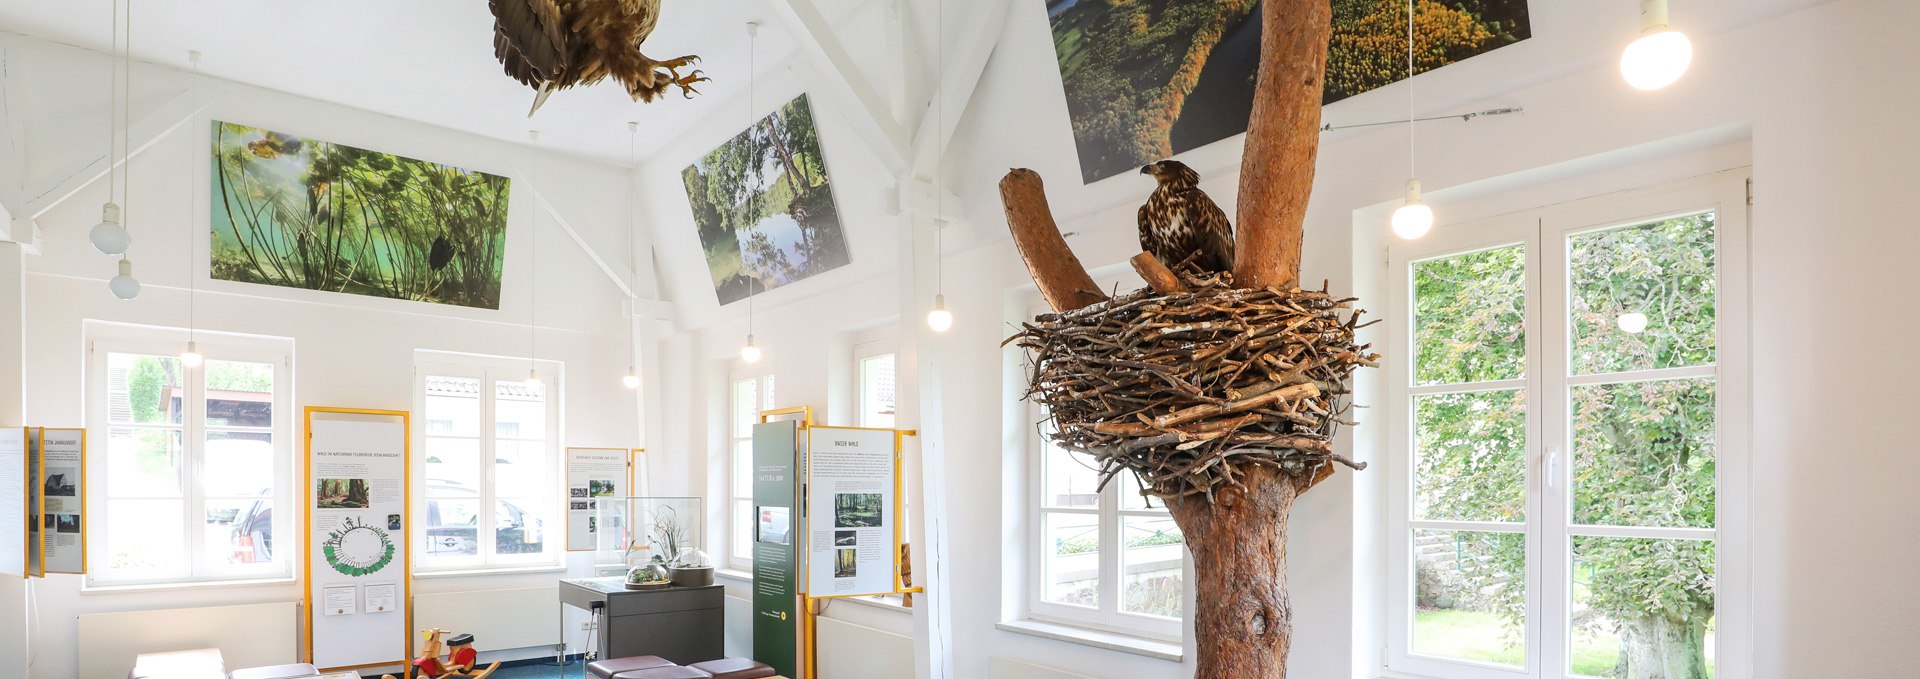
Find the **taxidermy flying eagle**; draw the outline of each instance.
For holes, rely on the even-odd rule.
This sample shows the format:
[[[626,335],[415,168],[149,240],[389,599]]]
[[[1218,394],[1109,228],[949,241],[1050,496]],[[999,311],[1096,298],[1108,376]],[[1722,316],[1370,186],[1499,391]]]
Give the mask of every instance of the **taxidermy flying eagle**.
[[[1143,166],[1139,173],[1153,176],[1159,185],[1138,212],[1139,237],[1142,249],[1152,254],[1168,267],[1175,267],[1191,258],[1196,265],[1208,272],[1225,272],[1233,269],[1235,243],[1232,226],[1223,210],[1205,193],[1198,188],[1199,175],[1185,164],[1170,159]]]
[[[494,18],[494,51],[508,75],[537,91],[530,118],[554,91],[581,85],[594,85],[610,76],[623,84],[634,101],[650,102],[663,95],[669,86],[678,86],[688,99],[698,93],[692,85],[710,80],[696,70],[682,77],[678,70],[698,62],[699,56],[689,55],[663,61],[652,60],[640,52],[640,47],[654,30],[659,20],[661,0],[488,0]]]

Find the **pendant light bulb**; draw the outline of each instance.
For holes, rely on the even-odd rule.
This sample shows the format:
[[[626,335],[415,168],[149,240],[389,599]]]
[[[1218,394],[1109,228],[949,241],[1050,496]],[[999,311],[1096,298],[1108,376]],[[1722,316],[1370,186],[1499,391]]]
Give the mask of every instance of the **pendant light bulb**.
[[[543,383],[536,369],[530,368],[526,376],[525,384],[530,388],[539,389]]]
[[[1691,42],[1683,33],[1671,29],[1668,18],[1667,0],[1641,0],[1642,35],[1623,51],[1620,63],[1621,74],[1628,84],[1640,90],[1656,90],[1669,86],[1681,78],[1690,66],[1693,54]]]
[[[197,351],[197,343],[193,341],[189,341],[186,351],[180,357],[180,362],[185,366],[189,368],[196,368],[202,365],[204,361],[203,355]]]
[[[108,281],[108,287],[114,296],[122,300],[131,300],[137,298],[141,290],[141,285],[134,277],[132,271],[132,265],[129,260],[123,259],[119,262],[118,274]]]
[[[1620,330],[1629,334],[1638,334],[1645,331],[1649,323],[1649,319],[1646,314],[1639,312],[1628,312],[1617,317],[1616,323]]]
[[[631,365],[628,372],[622,378],[622,382],[625,388],[632,390],[639,388],[640,380],[634,368]]]
[[[102,220],[92,228],[89,234],[89,240],[99,252],[109,255],[119,255],[130,249],[131,237],[122,224],[122,212],[119,205],[110,201],[102,205]]]
[[[761,349],[756,345],[754,335],[749,334],[745,345],[740,349],[740,359],[749,364],[756,363],[761,359],[762,355]]]
[[[1401,238],[1409,240],[1421,238],[1430,231],[1434,222],[1434,214],[1431,208],[1424,203],[1421,197],[1421,182],[1414,178],[1408,182],[1407,196],[1403,205],[1395,210],[1391,219],[1393,231]]]
[[[946,307],[943,294],[937,294],[932,309],[927,316],[927,323],[932,330],[938,333],[944,333],[952,328],[954,321],[954,316]]]

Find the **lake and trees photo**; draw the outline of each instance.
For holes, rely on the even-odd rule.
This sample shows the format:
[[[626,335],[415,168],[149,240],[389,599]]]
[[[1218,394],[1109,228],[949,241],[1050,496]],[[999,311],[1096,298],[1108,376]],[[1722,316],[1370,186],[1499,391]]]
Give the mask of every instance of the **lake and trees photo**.
[[[510,184],[504,177],[236,124],[213,121],[210,272],[215,279],[491,309],[499,308]]]
[[[1259,0],[1046,0],[1083,177],[1088,184],[1244,132],[1251,112],[1262,25]],[[1333,19],[1324,103],[1330,103],[1406,78],[1408,0],[1333,0]],[[1416,0],[1414,14],[1414,73],[1424,73],[1531,37],[1527,0]]]
[[[696,226],[719,302],[723,305],[848,264],[850,258],[808,98],[802,94],[682,171]]]

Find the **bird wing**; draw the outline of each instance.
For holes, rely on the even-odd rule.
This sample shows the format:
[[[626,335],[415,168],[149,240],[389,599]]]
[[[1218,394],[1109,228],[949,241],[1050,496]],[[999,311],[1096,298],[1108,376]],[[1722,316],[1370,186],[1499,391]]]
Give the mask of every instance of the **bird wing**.
[[[1148,202],[1140,207],[1137,214],[1139,239],[1142,251],[1151,251],[1152,212],[1150,208],[1154,200],[1150,197]]]
[[[1190,205],[1194,206],[1198,223],[1195,228],[1198,249],[1202,251],[1203,263],[1213,270],[1226,271],[1233,269],[1235,257],[1235,239],[1232,225],[1226,213],[1204,192],[1196,188],[1187,191]]]
[[[489,7],[495,18],[495,54],[511,77],[530,86],[538,87],[540,82],[555,79],[567,65],[565,19],[558,0],[489,0]]]

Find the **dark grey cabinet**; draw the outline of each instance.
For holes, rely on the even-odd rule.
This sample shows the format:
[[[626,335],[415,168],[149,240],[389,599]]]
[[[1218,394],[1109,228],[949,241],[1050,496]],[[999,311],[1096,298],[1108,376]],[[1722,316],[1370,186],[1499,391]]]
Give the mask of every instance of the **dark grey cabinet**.
[[[692,588],[675,587],[657,590],[627,590],[622,577],[560,580],[559,596],[562,603],[592,611],[599,626],[594,650],[601,659],[654,655],[683,665],[723,658],[724,654],[724,587],[720,585]]]

